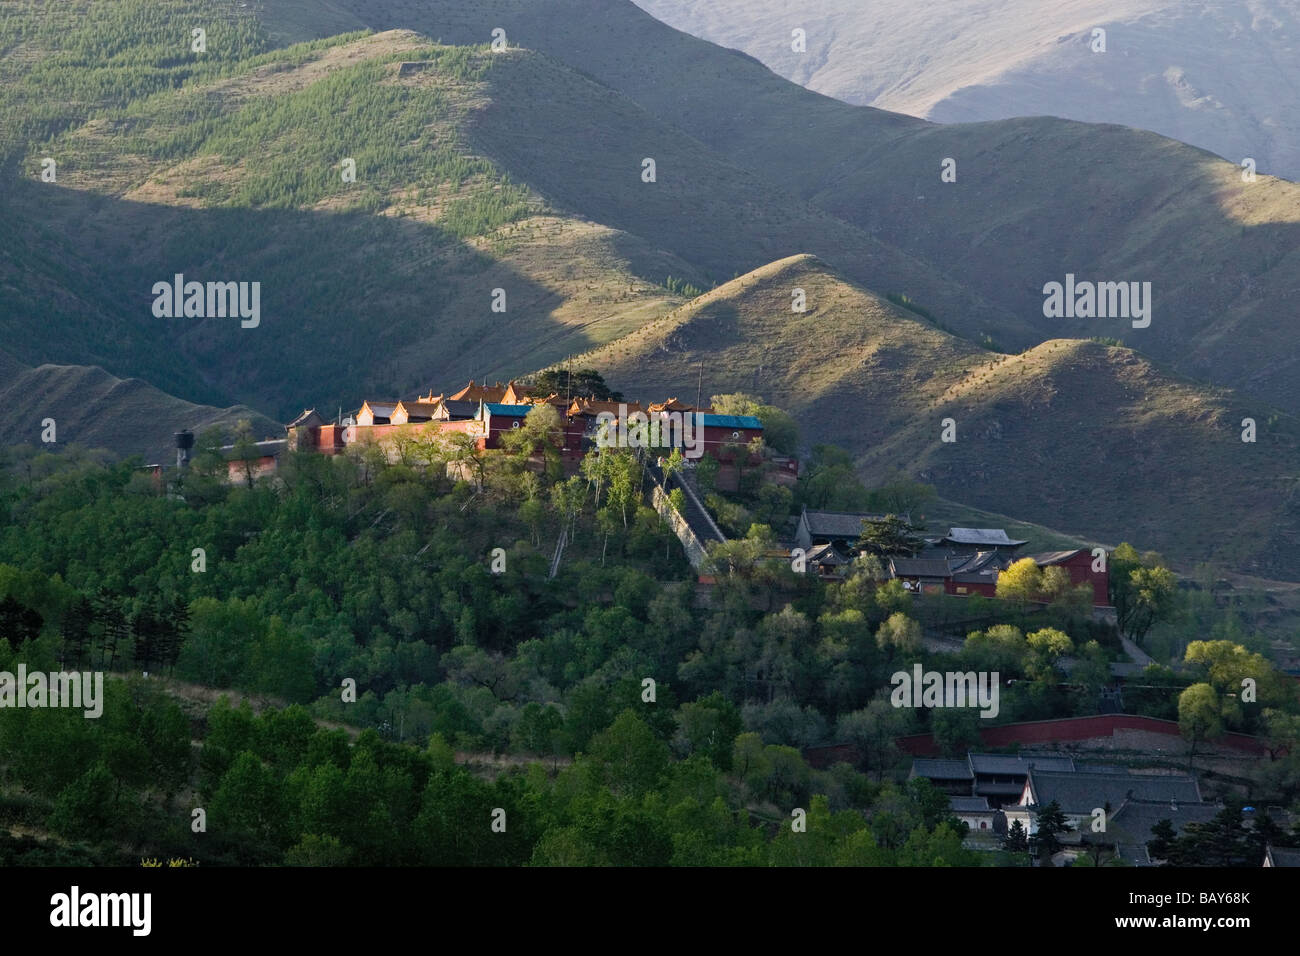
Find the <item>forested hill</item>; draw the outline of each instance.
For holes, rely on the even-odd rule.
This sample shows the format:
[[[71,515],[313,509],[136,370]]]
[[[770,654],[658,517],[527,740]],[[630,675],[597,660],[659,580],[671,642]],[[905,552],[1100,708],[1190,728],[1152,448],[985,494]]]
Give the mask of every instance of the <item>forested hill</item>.
[[[703,605],[677,539],[637,495],[639,467],[630,455],[611,456],[598,473],[542,484],[516,460],[486,466],[490,484],[481,495],[429,472],[350,457],[290,457],[281,487],[226,488],[201,454],[180,498],[163,495],[128,467],[73,464],[34,480],[9,478],[0,497],[0,670],[86,666],[136,676],[108,681],[102,720],[61,709],[0,709],[0,819],[38,837],[0,840],[0,861],[131,862],[139,857],[190,858],[201,863],[691,865],[975,863],[944,798],[924,785],[879,782],[898,754],[888,748],[863,769],[812,770],[798,750],[862,719],[899,732],[908,726],[899,711],[873,703],[889,660],[870,638],[870,629],[909,598],[893,592],[879,600],[850,586],[828,592],[790,578],[782,587],[794,606],[764,613],[753,598],[769,585],[745,577]],[[167,693],[169,675],[209,687],[233,687],[295,706],[259,716],[220,704],[209,710]],[[517,754],[528,772],[486,781],[452,765],[452,750]],[[570,532],[557,577],[546,571],[561,527]],[[782,677],[753,681],[771,653],[786,661]],[[812,841],[792,840],[794,810],[806,811]],[[351,747],[346,733],[316,726],[324,718],[365,730]],[[191,806],[207,809],[207,833],[191,833]],[[505,809],[505,839],[491,829],[495,808]]]

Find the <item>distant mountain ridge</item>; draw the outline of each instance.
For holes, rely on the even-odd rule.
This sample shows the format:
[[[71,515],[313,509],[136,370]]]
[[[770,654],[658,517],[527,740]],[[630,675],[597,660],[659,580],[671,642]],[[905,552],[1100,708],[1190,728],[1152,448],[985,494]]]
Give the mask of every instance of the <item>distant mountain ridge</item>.
[[[1150,130],[1212,151],[1235,162],[1249,155],[1262,171],[1300,181],[1300,98],[1278,92],[1300,87],[1300,5],[1291,0],[1252,0],[1248,3],[1178,0],[953,0],[940,4],[919,4],[906,0],[825,0],[814,8],[791,0],[726,0],[705,4],[684,0],[636,0],[639,7],[680,30],[751,54],[785,78],[847,102],[891,110],[948,124],[1047,115],[1097,123],[1115,123]],[[1094,52],[1096,29],[1105,30],[1106,52]],[[803,52],[794,49],[794,29],[806,31]]]
[[[137,379],[120,379],[97,367],[44,365],[31,369],[0,351],[0,427],[10,443],[42,445],[47,420],[53,420],[55,441],[50,447],[54,450],[73,443],[90,449],[104,448],[121,455],[142,455],[147,463],[171,463],[174,459],[173,433],[187,429],[197,434],[215,426],[230,434],[239,420],[249,421],[256,439],[285,437],[282,425],[245,406],[221,408],[194,404],[171,396]]]

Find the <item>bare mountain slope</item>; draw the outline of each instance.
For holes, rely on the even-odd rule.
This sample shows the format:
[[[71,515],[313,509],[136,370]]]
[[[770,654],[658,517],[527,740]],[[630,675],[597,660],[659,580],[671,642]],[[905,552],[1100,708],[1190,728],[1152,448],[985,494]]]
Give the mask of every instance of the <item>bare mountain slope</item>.
[[[213,426],[229,431],[242,419],[249,420],[256,438],[283,438],[283,429],[278,423],[242,405],[222,409],[190,403],[161,391],[137,379],[120,379],[97,367],[52,365],[29,368],[0,352],[0,427],[10,443],[41,444],[46,419],[54,419],[56,445],[76,444],[89,448],[106,448],[122,455],[139,454],[148,462],[170,462],[175,455],[171,437],[175,431],[192,430],[197,434]]]
[[[1300,5],[1293,0],[1051,0],[953,0],[940,4],[920,4],[907,0],[826,0],[814,9],[793,0],[726,0],[705,4],[684,0],[636,0],[639,6],[673,27],[753,55],[784,77],[838,99],[944,122],[966,122],[1043,115],[1143,128],[1202,147],[1233,160],[1253,156],[1262,170],[1294,180],[1300,176]],[[806,30],[805,51],[792,50],[792,29]],[[1093,53],[1095,28],[1106,30],[1106,52]]]

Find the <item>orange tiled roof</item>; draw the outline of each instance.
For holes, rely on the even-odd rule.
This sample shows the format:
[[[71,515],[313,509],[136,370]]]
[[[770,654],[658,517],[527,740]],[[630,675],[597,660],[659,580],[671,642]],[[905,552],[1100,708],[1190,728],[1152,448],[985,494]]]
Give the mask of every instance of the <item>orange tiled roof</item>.
[[[419,399],[407,402],[399,402],[397,408],[393,410],[395,416],[398,409],[403,410],[408,417],[419,417],[431,419],[441,402],[426,402]]]
[[[535,405],[548,404],[555,405],[563,411],[567,406],[566,400],[557,393],[552,393],[546,396],[537,395],[526,397],[520,404],[531,404]]]
[[[702,413],[713,413],[712,407],[697,407],[680,401],[675,397],[671,397],[664,402],[648,404],[648,412],[655,413],[663,411],[672,412],[693,412],[698,411]]]
[[[603,401],[582,398],[574,399],[566,414],[571,415],[595,416],[604,411],[618,416],[624,407],[628,413],[643,411],[639,402],[625,402]]]
[[[533,389],[531,386],[523,385],[517,383],[511,380],[508,384],[502,399],[502,404],[525,404],[527,399],[531,397]]]
[[[466,387],[449,397],[450,400],[456,400],[483,401],[491,403],[501,403],[508,387],[497,381],[496,386],[477,385],[472,379]]]

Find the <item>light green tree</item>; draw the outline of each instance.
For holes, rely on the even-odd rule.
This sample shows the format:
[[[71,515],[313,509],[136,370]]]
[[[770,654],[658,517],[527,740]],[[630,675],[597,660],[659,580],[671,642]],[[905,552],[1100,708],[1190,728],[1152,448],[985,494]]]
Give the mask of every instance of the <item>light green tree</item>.
[[[1017,561],[998,575],[996,586],[996,594],[998,598],[1022,604],[1037,600],[1043,595],[1043,572],[1034,559],[1026,557]]]
[[[1223,730],[1223,722],[1219,696],[1209,683],[1199,683],[1186,688],[1179,696],[1178,710],[1180,731],[1190,743],[1189,762],[1190,768],[1199,744],[1219,736]]]
[[[877,645],[887,652],[891,661],[898,655],[908,656],[916,654],[922,647],[922,630],[919,623],[900,612],[894,612],[880,626],[876,635]]]

